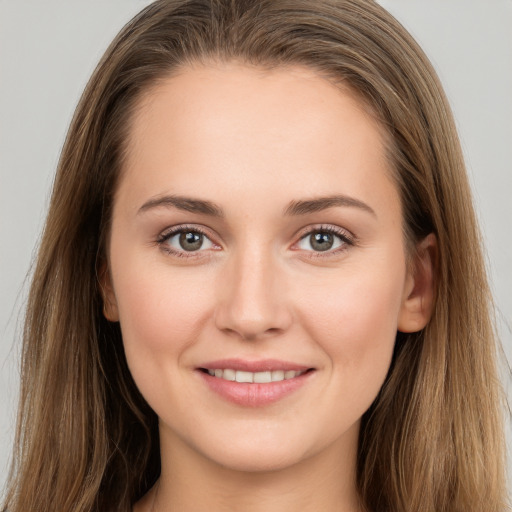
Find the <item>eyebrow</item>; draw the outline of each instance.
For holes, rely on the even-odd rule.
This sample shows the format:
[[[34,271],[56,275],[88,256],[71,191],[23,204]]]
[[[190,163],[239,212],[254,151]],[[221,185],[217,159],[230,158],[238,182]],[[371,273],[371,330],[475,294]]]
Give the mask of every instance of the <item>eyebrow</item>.
[[[139,208],[138,213],[139,214],[155,208],[165,207],[166,208],[174,208],[188,212],[204,214],[216,217],[223,217],[224,215],[222,209],[214,203],[210,201],[175,195],[167,195],[148,200]]]
[[[291,216],[297,216],[322,211],[329,208],[336,207],[352,207],[360,209],[369,213],[376,217],[375,211],[367,204],[357,199],[348,196],[340,195],[335,195],[311,199],[291,201],[284,211],[284,215]],[[160,207],[173,208],[193,213],[198,213],[220,218],[224,217],[224,213],[221,207],[210,201],[175,195],[167,195],[148,200],[138,209],[138,214]]]
[[[369,213],[375,217],[377,216],[374,210],[367,204],[357,199],[348,196],[340,195],[334,195],[332,196],[328,196],[305,200],[299,200],[290,202],[284,211],[284,215],[302,215],[322,211],[329,208],[336,207],[351,207],[360,209]]]

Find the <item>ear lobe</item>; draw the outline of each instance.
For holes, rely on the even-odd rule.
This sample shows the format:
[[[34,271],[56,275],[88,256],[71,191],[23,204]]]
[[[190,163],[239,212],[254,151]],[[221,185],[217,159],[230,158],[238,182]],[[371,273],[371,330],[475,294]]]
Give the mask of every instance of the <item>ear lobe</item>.
[[[411,268],[406,279],[404,290],[404,296],[398,320],[398,330],[405,333],[418,332],[426,326],[431,317],[433,311],[435,291],[435,272],[437,257],[437,239],[432,232],[420,242],[416,247]]]
[[[100,288],[103,302],[103,315],[108,321],[115,322],[119,321],[118,309],[109,269],[108,264],[105,262],[101,264],[98,275]]]

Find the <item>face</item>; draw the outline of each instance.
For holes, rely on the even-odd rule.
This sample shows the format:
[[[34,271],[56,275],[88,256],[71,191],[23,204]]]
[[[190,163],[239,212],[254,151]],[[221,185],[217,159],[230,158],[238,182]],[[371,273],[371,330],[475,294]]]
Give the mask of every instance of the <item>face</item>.
[[[311,72],[301,68],[266,71],[232,63],[184,69],[146,93],[133,120],[127,158],[115,199],[109,247],[109,274],[105,281],[107,317],[120,322],[128,364],[138,388],[159,417],[163,446],[183,445],[194,454],[229,468],[253,470],[282,468],[330,452],[344,453],[356,445],[360,418],[373,402],[388,372],[397,329],[416,330],[423,327],[410,306],[416,284],[407,270],[399,196],[386,161],[381,130],[353,96]]]

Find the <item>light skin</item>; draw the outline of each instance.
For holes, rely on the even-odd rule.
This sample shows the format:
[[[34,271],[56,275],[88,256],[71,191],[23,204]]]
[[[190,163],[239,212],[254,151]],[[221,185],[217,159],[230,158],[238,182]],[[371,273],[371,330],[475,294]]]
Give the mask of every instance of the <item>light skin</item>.
[[[115,199],[108,253],[108,269],[103,278],[106,318],[120,322],[127,360],[137,386],[159,418],[162,472],[158,485],[135,506],[135,512],[193,511],[197,510],[261,512],[360,511],[354,480],[360,419],[376,397],[389,369],[397,329],[408,333],[424,328],[432,309],[432,258],[436,245],[432,235],[423,241],[409,263],[406,253],[399,196],[385,155],[383,132],[351,92],[341,90],[313,72],[303,68],[264,70],[235,63],[212,63],[182,70],[145,93],[133,120],[126,159]],[[204,365],[229,357],[251,362],[267,359],[290,362],[309,368],[301,386],[275,401],[254,406],[236,403],[215,392],[205,381]]]

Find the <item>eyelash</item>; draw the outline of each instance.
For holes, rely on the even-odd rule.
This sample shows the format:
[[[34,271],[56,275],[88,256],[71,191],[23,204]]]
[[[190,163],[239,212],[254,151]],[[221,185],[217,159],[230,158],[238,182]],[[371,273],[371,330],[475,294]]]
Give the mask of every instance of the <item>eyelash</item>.
[[[348,247],[356,245],[356,240],[354,236],[344,229],[330,225],[319,225],[309,227],[302,231],[299,236],[299,240],[292,245],[296,246],[303,240],[315,233],[326,233],[336,236],[341,242],[341,246],[333,250],[319,251],[305,251],[311,254],[307,257],[318,258],[322,258],[331,257],[347,250]],[[201,253],[205,252],[204,250],[190,251],[179,251],[171,247],[168,243],[171,238],[178,234],[190,232],[200,234],[210,241],[214,246],[216,245],[211,239],[212,237],[202,227],[195,225],[179,225],[166,230],[159,235],[156,241],[158,245],[164,252],[180,258],[193,258],[204,257]]]
[[[201,234],[206,238],[211,241],[211,236],[203,229],[199,226],[195,225],[179,225],[166,230],[160,234],[156,241],[162,250],[167,253],[180,258],[195,258],[199,257],[200,253],[205,251],[178,251],[171,247],[167,242],[175,235],[189,232]]]
[[[342,228],[330,225],[319,225],[315,226],[309,227],[300,233],[298,242],[294,243],[295,246],[308,237],[315,233],[327,233],[339,238],[341,242],[341,246],[332,250],[320,251],[306,251],[311,254],[307,257],[316,258],[328,258],[346,251],[350,247],[356,245],[356,238],[346,230]]]

